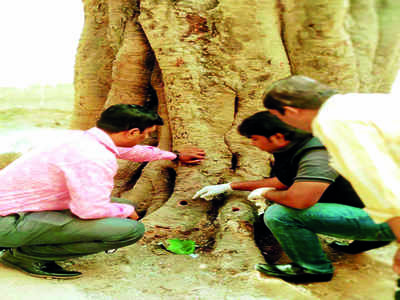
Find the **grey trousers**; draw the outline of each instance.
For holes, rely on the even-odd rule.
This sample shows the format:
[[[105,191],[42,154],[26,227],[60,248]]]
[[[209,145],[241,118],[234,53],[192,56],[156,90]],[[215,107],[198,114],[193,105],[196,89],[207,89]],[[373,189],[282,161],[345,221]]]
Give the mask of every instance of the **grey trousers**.
[[[22,213],[14,214],[0,218],[0,247],[13,248],[16,255],[29,259],[40,260],[55,261],[92,254],[107,250],[114,249],[130,245],[138,241],[143,235],[145,230],[143,224],[131,219],[113,218],[109,218],[89,220],[82,220],[71,214],[69,210],[67,211],[51,211]]]

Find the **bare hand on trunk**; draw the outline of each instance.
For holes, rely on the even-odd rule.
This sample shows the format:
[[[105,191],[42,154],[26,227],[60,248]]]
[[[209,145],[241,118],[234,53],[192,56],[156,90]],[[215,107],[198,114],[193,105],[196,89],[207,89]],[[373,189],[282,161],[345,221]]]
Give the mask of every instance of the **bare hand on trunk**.
[[[188,164],[199,164],[205,157],[205,151],[196,147],[187,147],[180,150],[179,151],[179,161]]]
[[[129,218],[134,220],[138,220],[139,217],[137,213],[136,212],[135,210],[129,217]]]

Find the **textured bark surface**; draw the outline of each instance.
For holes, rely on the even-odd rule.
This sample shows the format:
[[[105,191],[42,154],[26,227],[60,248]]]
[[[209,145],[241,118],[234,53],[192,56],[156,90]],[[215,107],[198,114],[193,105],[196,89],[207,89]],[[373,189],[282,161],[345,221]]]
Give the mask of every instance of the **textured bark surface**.
[[[246,193],[236,193],[213,202],[190,198],[198,189],[206,185],[246,179],[256,179],[268,176],[267,154],[249,146],[249,140],[238,135],[236,127],[246,117],[263,108],[261,99],[266,87],[276,80],[292,74],[304,74],[327,83],[344,92],[389,92],[399,66],[400,56],[400,2],[396,0],[238,0],[185,0],[179,1],[143,0],[139,1],[117,0],[84,0],[85,22],[76,59],[75,87],[76,91],[75,108],[72,127],[85,129],[94,125],[97,117],[104,108],[117,103],[147,104],[157,109],[165,121],[165,125],[148,143],[167,150],[177,150],[190,143],[204,149],[208,158],[199,166],[185,166],[163,161],[144,164],[121,162],[114,194],[131,200],[144,216],[147,231],[144,241],[150,243],[173,237],[194,239],[198,245],[220,257],[237,257],[224,265],[234,269],[237,261],[242,268],[260,259],[260,253],[255,246],[252,236],[253,225],[256,215],[254,206],[246,200]]]

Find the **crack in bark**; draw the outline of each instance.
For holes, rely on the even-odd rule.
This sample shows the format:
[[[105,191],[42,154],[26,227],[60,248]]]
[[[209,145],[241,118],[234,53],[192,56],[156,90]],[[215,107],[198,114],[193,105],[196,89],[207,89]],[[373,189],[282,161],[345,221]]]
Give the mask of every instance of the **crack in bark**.
[[[239,155],[238,153],[232,153],[231,166],[230,170],[231,169],[233,171],[235,171],[238,165]]]
[[[234,112],[232,120],[232,123],[230,127],[224,135],[224,142],[227,147],[228,151],[232,154],[231,161],[231,165],[230,170],[235,171],[238,165],[239,157],[239,153],[235,153],[232,149],[231,145],[227,137],[227,134],[232,130],[235,125],[235,120],[236,120],[239,108],[239,98],[237,92],[235,92],[234,107]],[[224,85],[234,91],[233,87],[229,87],[225,82]]]
[[[283,0],[277,0],[276,3],[276,7],[278,11],[278,15],[280,22],[280,34],[283,47],[284,50],[289,64],[291,74],[295,73],[294,72],[291,59],[285,37],[285,24],[284,17],[285,7],[282,1]]]
[[[233,118],[235,121],[238,112],[239,102],[239,98],[236,94],[235,98],[234,107],[234,114]]]
[[[235,171],[238,165],[239,157],[239,153],[236,153],[231,150],[230,145],[226,140],[226,143],[230,152],[232,153],[231,164],[231,168],[229,168],[233,171]],[[239,108],[239,98],[237,94],[236,93],[234,104],[234,111],[233,120],[232,124],[231,129],[234,127],[235,121],[236,120]]]

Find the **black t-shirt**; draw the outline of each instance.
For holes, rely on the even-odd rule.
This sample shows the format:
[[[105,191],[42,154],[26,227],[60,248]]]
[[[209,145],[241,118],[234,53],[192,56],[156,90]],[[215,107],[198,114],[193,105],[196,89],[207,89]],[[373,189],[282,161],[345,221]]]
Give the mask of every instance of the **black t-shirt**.
[[[348,181],[343,178],[340,174],[329,165],[329,155],[327,151],[317,138],[313,137],[309,137],[296,142],[291,143],[285,150],[278,153],[274,153],[274,166],[272,172],[279,180],[287,186],[291,186],[295,182],[305,181],[326,182],[330,184],[321,197],[319,202],[324,203],[337,203],[362,208],[365,206]]]

